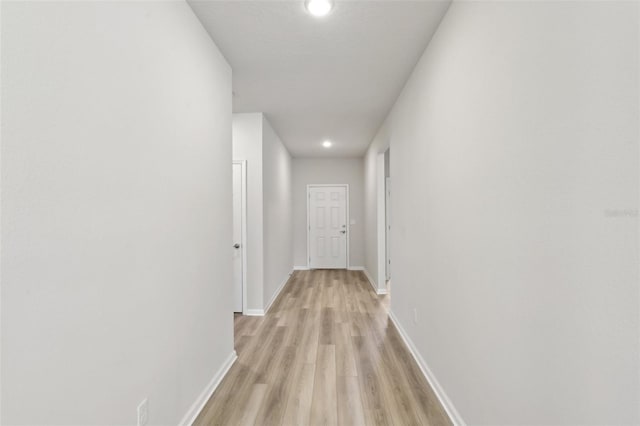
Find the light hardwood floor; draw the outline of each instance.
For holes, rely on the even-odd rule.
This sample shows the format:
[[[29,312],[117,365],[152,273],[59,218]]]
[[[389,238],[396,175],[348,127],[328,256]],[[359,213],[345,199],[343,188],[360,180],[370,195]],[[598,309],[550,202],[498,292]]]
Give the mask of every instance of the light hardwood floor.
[[[388,297],[376,296],[362,272],[341,270],[295,271],[265,317],[248,317],[239,315],[235,316],[235,343],[238,359],[197,418],[195,425],[447,425],[451,423],[387,315]]]

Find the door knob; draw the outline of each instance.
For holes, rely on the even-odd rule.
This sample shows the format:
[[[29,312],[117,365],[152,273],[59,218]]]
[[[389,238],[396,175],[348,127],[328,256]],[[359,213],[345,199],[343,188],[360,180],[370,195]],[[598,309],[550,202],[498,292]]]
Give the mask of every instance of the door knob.
[[[236,243],[233,247],[236,249],[240,248],[240,244]]]
[[[342,234],[346,234],[346,230],[342,230],[340,231]]]

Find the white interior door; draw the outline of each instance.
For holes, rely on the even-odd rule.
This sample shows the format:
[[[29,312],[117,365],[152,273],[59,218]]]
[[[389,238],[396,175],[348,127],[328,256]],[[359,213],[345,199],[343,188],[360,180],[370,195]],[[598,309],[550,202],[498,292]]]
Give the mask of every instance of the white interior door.
[[[243,252],[244,254],[242,233],[243,227],[243,166],[240,162],[232,164],[233,176],[232,180],[233,184],[233,275],[234,291],[233,306],[234,312],[243,312],[243,277],[244,271]]]
[[[309,267],[316,269],[347,269],[348,225],[348,212],[347,185],[339,186],[308,186],[308,221]]]

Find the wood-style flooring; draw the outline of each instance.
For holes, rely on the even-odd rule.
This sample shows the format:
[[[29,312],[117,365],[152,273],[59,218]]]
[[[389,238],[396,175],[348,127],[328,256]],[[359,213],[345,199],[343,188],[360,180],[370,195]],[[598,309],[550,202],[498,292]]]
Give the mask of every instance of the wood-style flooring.
[[[239,357],[197,418],[195,425],[451,425],[451,423],[387,315],[388,297],[376,295],[362,272],[341,270],[295,271],[265,317],[235,316],[235,347]]]

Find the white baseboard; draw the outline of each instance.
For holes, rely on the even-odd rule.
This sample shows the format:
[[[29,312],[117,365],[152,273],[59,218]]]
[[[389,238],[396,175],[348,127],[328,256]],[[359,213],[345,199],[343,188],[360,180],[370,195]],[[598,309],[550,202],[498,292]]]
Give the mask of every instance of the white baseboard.
[[[294,265],[293,270],[308,270],[311,269],[307,266],[295,266]]]
[[[207,385],[187,412],[179,424],[182,426],[191,426],[198,416],[212,395],[236,360],[237,356],[235,349],[228,357],[218,371]]]
[[[280,284],[278,288],[275,292],[265,309],[248,309],[243,312],[243,315],[248,316],[264,316],[278,296],[286,284],[289,280],[293,272],[289,273],[282,283]],[[294,271],[295,269],[297,267],[294,267]]]
[[[375,282],[371,276],[369,272],[365,267],[364,269],[364,273],[370,284],[375,292],[377,293],[377,286]]]
[[[387,281],[385,279],[385,283],[386,285],[384,289],[378,289],[377,292],[378,295],[383,295],[388,294],[388,288],[390,288],[391,284],[391,280]]]
[[[457,426],[465,426],[466,424],[461,416],[430,369],[427,364],[398,320],[391,310],[389,310],[388,315],[394,324],[400,335],[426,379],[430,385],[436,396],[454,425]]]
[[[375,282],[368,271],[365,267],[361,267],[364,272],[374,291],[377,295],[386,295],[388,292],[386,288],[382,289],[378,288]]]
[[[346,269],[350,270],[357,271],[363,271],[366,269],[362,266],[350,266]]]
[[[293,271],[291,271],[287,276],[281,283],[271,298],[271,299],[265,308],[264,311],[265,315],[269,310],[270,308],[273,303],[277,298],[286,284],[289,280]]]
[[[364,273],[368,280],[371,287],[376,294],[378,294],[378,287],[376,286],[376,282],[371,278],[371,274],[367,270],[367,268],[363,268]]]

